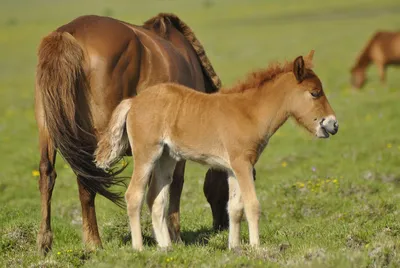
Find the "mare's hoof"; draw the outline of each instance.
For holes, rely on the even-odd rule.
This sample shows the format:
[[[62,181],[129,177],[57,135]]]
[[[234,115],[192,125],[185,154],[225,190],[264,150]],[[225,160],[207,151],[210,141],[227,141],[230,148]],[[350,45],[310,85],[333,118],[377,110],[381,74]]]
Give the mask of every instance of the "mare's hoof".
[[[49,230],[44,232],[39,232],[37,239],[37,244],[38,250],[41,255],[45,256],[50,252],[52,247],[53,237],[52,231]]]

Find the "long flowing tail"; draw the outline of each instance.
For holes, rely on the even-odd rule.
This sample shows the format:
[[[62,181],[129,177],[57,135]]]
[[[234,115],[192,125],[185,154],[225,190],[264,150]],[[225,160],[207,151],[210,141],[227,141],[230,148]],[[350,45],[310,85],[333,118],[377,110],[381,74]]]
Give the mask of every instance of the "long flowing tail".
[[[95,152],[95,162],[97,167],[104,169],[108,169],[115,163],[116,163],[127,149],[129,145],[129,141],[125,129],[127,115],[131,107],[132,99],[126,99],[120,103],[114,111],[112,115],[111,119],[105,132],[101,134],[98,146]]]
[[[56,147],[77,175],[80,182],[93,191],[100,194],[109,199],[118,205],[123,206],[124,203],[121,195],[117,193],[112,192],[107,188],[117,184],[123,184],[122,178],[117,178],[116,175],[120,173],[123,169],[106,172],[95,166],[93,153],[96,145],[96,139],[93,133],[88,112],[78,111],[77,108],[78,99],[84,98],[87,91],[87,81],[83,69],[84,53],[82,48],[73,36],[65,32],[53,32],[43,39],[39,47],[38,54],[38,62],[36,75],[37,95],[44,107],[44,118],[45,124]]]

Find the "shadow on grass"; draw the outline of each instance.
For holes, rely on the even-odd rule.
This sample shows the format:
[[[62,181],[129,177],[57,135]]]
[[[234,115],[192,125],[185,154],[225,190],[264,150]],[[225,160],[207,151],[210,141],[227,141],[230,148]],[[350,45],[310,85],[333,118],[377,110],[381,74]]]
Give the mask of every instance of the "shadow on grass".
[[[153,237],[149,235],[143,234],[143,245],[146,246],[152,247],[157,245],[156,241]],[[124,236],[123,235],[122,241],[124,245],[129,244],[131,244],[132,239],[131,238],[131,234],[129,231],[129,233]]]
[[[184,244],[187,245],[195,245],[206,246],[208,243],[210,238],[218,233],[223,231],[215,231],[214,229],[205,227],[201,227],[201,228],[194,231],[185,231],[181,233],[181,237]],[[153,236],[147,234],[143,234],[143,244],[146,246],[153,247],[157,246],[157,242]],[[131,243],[131,233],[128,233],[122,237],[122,243],[126,245]]]
[[[210,237],[218,233],[220,231],[215,231],[214,229],[205,227],[201,227],[201,228],[194,231],[186,231],[181,233],[182,240],[183,240],[186,245],[198,245],[205,246],[208,244]]]

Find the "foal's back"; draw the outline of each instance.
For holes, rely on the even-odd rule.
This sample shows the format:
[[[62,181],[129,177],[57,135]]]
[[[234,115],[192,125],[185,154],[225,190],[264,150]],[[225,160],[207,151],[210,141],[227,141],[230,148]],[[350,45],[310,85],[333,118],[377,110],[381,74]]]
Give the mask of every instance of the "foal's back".
[[[224,146],[221,133],[225,129],[226,119],[223,121],[220,120],[227,117],[226,111],[223,107],[223,102],[230,96],[219,94],[207,94],[191,90],[188,88],[177,84],[169,83],[154,86],[144,91],[137,96],[131,99],[131,107],[127,119],[128,133],[131,133],[133,142],[159,143],[167,146],[174,157],[179,159],[183,158],[188,159],[202,163],[226,167],[226,162],[228,157],[224,151]],[[216,156],[208,159],[205,158],[206,155]],[[144,109],[148,110],[145,114],[141,113]],[[142,131],[145,127],[148,131]]]

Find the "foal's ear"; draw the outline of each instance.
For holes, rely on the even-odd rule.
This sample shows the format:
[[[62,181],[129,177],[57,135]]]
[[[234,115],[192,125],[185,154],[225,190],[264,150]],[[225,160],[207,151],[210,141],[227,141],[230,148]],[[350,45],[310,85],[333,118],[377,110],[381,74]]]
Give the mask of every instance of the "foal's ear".
[[[306,60],[310,62],[311,63],[312,62],[315,50],[311,50],[307,56],[305,56]]]
[[[295,59],[293,69],[294,74],[298,82],[301,83],[304,79],[306,74],[305,65],[304,61],[302,56],[300,56]]]

